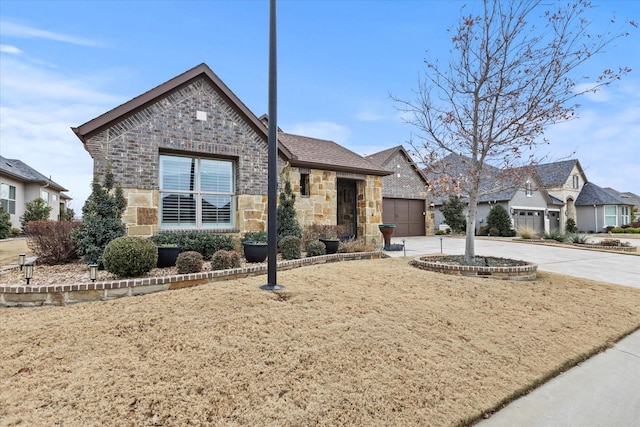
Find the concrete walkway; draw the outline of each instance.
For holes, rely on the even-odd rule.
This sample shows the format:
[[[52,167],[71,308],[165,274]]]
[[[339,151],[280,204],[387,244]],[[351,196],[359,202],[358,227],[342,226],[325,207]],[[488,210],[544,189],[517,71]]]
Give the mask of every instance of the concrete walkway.
[[[489,418],[476,425],[483,427],[601,427],[605,426],[628,427],[640,427],[640,330],[620,341],[614,346],[551,380],[527,395],[516,400]],[[538,264],[540,270],[586,278],[621,285],[640,288],[640,256],[599,252],[576,249],[519,243],[511,241],[476,239],[475,253],[479,255],[496,256],[527,260]],[[441,251],[446,254],[464,254],[464,238],[431,236],[405,238],[405,251],[390,251],[385,253],[393,257],[404,256],[412,257]],[[392,243],[402,243],[401,238],[392,238]],[[640,239],[631,242],[640,247]]]

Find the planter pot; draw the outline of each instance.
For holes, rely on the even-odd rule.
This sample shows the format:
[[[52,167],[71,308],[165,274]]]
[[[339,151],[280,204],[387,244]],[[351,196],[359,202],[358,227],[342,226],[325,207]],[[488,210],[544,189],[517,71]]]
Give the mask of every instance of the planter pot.
[[[322,238],[318,239],[325,245],[326,250],[326,254],[333,254],[337,253],[339,246],[340,240],[336,239],[327,239]]]
[[[163,268],[175,266],[177,259],[178,255],[181,253],[182,249],[181,247],[158,247],[158,253],[157,268]]]
[[[387,250],[391,245],[391,235],[394,233],[396,226],[395,224],[381,224],[380,223],[379,228],[383,235],[384,241],[384,249]]]
[[[253,263],[257,263],[264,262],[267,257],[268,253],[268,243],[244,242],[243,247],[244,255],[247,262]]]

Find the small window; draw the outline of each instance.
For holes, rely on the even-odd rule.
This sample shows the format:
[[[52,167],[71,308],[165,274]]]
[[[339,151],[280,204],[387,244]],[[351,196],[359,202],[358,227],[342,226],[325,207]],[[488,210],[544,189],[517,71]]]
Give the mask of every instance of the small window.
[[[16,204],[16,187],[11,185],[5,184],[0,184],[0,203],[9,214],[15,214]]]
[[[309,188],[309,174],[305,173],[301,173],[300,178],[300,188],[301,196],[308,196],[310,195]]]
[[[49,206],[49,192],[45,190],[41,190],[41,198],[45,203],[45,205]]]
[[[532,195],[532,185],[530,181],[527,181],[526,184],[525,189],[525,193],[527,197],[531,197]]]
[[[578,189],[579,187],[580,182],[579,181],[579,176],[577,175],[573,175],[572,180],[572,185],[574,189]]]

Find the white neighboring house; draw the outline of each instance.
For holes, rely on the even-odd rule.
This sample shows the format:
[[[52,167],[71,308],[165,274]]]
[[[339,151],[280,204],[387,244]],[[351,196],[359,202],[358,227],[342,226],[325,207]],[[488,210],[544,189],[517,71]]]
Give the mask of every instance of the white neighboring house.
[[[20,217],[24,214],[26,203],[41,197],[48,206],[52,207],[49,219],[54,220],[60,220],[60,213],[65,210],[71,198],[64,193],[67,189],[63,187],[21,161],[14,159],[6,159],[0,155],[0,203],[10,215],[11,227],[16,228],[21,228]]]

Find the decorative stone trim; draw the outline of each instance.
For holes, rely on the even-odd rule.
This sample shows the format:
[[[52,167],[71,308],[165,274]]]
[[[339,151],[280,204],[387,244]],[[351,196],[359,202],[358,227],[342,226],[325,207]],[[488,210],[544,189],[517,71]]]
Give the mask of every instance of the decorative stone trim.
[[[520,281],[535,280],[537,272],[538,265],[534,263],[527,263],[521,266],[499,267],[475,266],[463,265],[445,264],[430,260],[440,257],[437,255],[432,256],[421,256],[414,259],[412,265],[417,268],[434,272],[453,275],[465,276],[488,277],[496,279]]]
[[[613,246],[590,244],[582,244],[566,242],[558,242],[553,240],[535,239],[513,239],[513,242],[520,243],[534,244],[545,245],[568,245],[574,248],[581,249],[606,250],[604,251],[630,252],[629,253],[637,252],[637,247],[633,246]]]
[[[161,291],[185,288],[199,285],[209,282],[228,280],[263,274],[267,274],[267,263],[239,268],[162,277],[137,278],[78,284],[66,284],[35,286],[0,284],[0,306],[10,307],[17,306],[63,305],[71,303],[113,299],[121,297],[149,294]],[[368,259],[381,259],[389,256],[380,251],[343,253],[281,261],[277,263],[278,270],[282,271],[304,266],[333,262]]]

